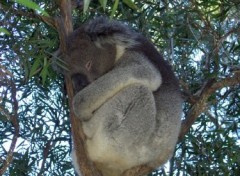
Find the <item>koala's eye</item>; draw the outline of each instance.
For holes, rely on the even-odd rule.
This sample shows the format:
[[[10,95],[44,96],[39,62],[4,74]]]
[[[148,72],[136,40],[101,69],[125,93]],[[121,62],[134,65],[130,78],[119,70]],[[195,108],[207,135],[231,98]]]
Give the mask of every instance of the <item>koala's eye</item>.
[[[92,60],[90,60],[86,63],[85,68],[88,70],[86,71],[90,71],[90,70],[92,66]]]

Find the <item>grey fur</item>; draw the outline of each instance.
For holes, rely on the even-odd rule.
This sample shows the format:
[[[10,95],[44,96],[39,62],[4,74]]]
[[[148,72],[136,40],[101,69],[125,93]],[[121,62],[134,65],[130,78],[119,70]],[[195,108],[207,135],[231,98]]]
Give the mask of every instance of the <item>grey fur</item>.
[[[68,42],[67,54],[69,61],[69,74],[72,78],[77,91],[73,101],[73,106],[75,114],[82,120],[84,132],[87,137],[87,150],[90,159],[96,163],[98,168],[102,171],[104,176],[119,176],[126,170],[138,165],[146,164],[154,168],[158,167],[166,162],[171,156],[174,150],[177,140],[181,123],[180,119],[182,111],[182,101],[177,79],[174,75],[170,67],[153,46],[153,44],[140,34],[133,31],[128,27],[117,21],[111,21],[105,18],[98,18],[83,25],[69,36]],[[84,86],[77,86],[81,81],[85,82]],[[78,168],[76,162],[74,161],[75,168]]]

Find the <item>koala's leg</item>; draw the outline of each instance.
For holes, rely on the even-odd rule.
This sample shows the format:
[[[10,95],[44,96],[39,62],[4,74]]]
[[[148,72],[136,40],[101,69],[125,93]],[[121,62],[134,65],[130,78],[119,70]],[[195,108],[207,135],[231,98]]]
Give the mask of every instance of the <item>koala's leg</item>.
[[[93,130],[95,131],[87,141],[87,147],[90,158],[94,161],[114,170],[114,172],[118,172],[115,169],[122,171],[132,167],[149,161],[154,153],[151,149],[150,138],[155,129],[156,113],[155,101],[152,93],[149,88],[138,84],[134,84],[122,90],[106,102],[97,110],[89,123]]]

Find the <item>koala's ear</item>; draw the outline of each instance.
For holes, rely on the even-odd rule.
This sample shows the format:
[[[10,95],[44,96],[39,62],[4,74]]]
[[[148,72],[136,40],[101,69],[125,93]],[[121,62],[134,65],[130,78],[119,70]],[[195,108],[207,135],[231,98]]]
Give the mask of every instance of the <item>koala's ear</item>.
[[[95,41],[99,38],[112,36],[116,34],[121,35],[121,34],[128,35],[132,34],[131,30],[120,22],[110,20],[106,17],[102,16],[98,17],[95,20],[91,21],[84,26],[84,30],[86,33],[91,39],[91,41]],[[131,38],[129,35],[128,38]]]

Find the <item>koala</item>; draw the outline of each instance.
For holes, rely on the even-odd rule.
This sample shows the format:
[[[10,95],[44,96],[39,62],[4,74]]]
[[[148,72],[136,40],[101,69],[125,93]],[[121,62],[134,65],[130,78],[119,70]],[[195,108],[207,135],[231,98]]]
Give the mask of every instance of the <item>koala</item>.
[[[179,86],[178,81],[173,72],[170,65],[166,62],[148,39],[121,22],[110,20],[103,17],[99,17],[84,24],[70,34],[67,40],[66,56],[69,70],[66,74],[71,78],[73,85],[75,94],[72,102],[75,115],[82,121],[83,129],[86,136],[86,147],[89,159],[93,161],[104,176],[119,176],[125,171],[133,167],[145,164],[154,169],[162,165],[172,156],[178,137],[181,124],[182,104],[183,103]],[[75,153],[79,151],[73,150],[73,163],[79,175],[81,174],[75,158]]]

